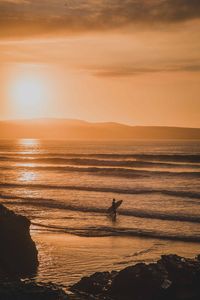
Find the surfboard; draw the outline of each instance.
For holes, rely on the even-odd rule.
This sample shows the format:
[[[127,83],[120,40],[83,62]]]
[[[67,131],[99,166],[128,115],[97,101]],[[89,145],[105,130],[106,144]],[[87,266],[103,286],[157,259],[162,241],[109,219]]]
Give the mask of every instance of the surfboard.
[[[119,200],[115,202],[116,211],[118,208],[119,208],[123,201],[124,200]],[[113,209],[112,204],[108,209],[107,211],[108,213],[112,213]]]

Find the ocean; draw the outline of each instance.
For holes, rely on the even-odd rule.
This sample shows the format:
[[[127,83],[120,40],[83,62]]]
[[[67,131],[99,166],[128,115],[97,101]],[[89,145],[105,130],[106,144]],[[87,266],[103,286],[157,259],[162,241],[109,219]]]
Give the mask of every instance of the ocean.
[[[58,141],[26,140],[0,140],[0,202],[16,212],[27,216],[32,221],[31,234],[37,245],[39,251],[40,265],[36,279],[46,281],[52,281],[66,286],[95,271],[118,269],[140,261],[152,261],[159,258],[162,253],[175,253],[191,257],[199,253],[200,243],[200,141],[150,140],[124,141]],[[111,203],[113,198],[123,201],[118,213],[116,221],[112,220],[106,212]]]

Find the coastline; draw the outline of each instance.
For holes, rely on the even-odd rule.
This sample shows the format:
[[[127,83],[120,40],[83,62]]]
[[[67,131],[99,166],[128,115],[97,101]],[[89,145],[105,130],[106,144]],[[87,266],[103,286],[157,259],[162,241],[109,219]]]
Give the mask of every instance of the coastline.
[[[192,243],[172,241],[134,237],[82,237],[65,233],[37,233],[33,232],[32,236],[36,243],[38,248],[40,264],[36,280],[45,282],[52,281],[55,283],[68,286],[78,281],[84,276],[88,276],[96,272],[101,272],[114,270],[118,271],[123,268],[140,262],[149,263],[157,261],[161,255],[167,255],[173,253],[184,257],[193,258],[199,253],[199,243]]]
[[[180,242],[176,243],[166,244],[150,239],[139,238],[135,239],[122,237],[82,237],[55,233],[31,234],[30,227],[31,222],[25,217],[15,213],[4,206],[0,205],[1,258],[0,263],[0,299],[9,300],[51,300],[123,300],[198,300],[200,296],[200,256],[197,249],[193,247],[184,248],[187,253],[187,258],[180,256],[179,252],[183,251]],[[66,265],[67,269],[63,274],[61,265]],[[172,246],[175,246],[176,254],[170,254],[174,251]],[[58,277],[53,278],[52,274],[59,274]],[[30,264],[30,268],[27,269],[26,263]],[[58,278],[62,278],[62,282],[59,282]],[[120,258],[127,259],[121,261]]]
[[[82,299],[111,300],[173,300],[198,300],[200,297],[200,255],[198,255],[194,258],[191,259],[182,257],[175,254],[163,255],[156,262],[147,264],[143,263],[140,263],[130,266],[119,271],[105,272],[97,272],[88,277],[83,277],[81,280],[71,287],[71,291],[78,295]]]

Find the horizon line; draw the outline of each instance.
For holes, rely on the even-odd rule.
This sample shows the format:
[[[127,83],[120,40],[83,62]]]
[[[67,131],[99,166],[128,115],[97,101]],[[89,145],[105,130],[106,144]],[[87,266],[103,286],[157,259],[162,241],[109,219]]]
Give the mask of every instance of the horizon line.
[[[105,124],[110,123],[132,127],[158,127],[175,128],[179,128],[200,129],[200,127],[194,127],[178,125],[142,125],[126,123],[118,121],[90,121],[82,119],[71,118],[47,117],[42,117],[38,118],[37,117],[33,118],[28,118],[8,119],[0,119],[0,122],[20,122],[39,121],[51,121],[55,120],[60,121],[74,121],[87,123],[92,124]]]

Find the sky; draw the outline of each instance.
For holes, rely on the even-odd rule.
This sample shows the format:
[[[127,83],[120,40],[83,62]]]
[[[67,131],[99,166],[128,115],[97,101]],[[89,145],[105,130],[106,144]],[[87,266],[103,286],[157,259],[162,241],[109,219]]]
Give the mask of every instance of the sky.
[[[194,127],[200,127],[200,0],[42,0],[0,0],[0,119],[59,118],[81,119],[93,122],[106,121],[112,121],[135,125],[142,125]]]

